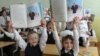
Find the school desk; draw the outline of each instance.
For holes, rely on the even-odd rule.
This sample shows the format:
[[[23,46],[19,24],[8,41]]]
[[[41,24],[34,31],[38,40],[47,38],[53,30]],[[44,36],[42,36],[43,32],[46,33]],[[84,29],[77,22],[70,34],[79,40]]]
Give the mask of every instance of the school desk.
[[[79,56],[99,56],[98,49],[97,47],[87,47],[89,48],[80,47],[80,49]]]
[[[89,39],[90,41],[90,46],[96,46],[98,41],[96,37],[95,38],[91,38]]]
[[[100,56],[98,55],[98,51],[97,47],[87,47],[89,48],[80,47],[80,49],[79,56],[90,56],[88,55],[96,56]],[[44,56],[49,56],[47,55],[52,56],[59,56],[58,49],[57,51],[56,45],[54,45],[50,44],[52,45],[48,44],[47,45],[44,51]]]
[[[0,41],[0,43],[1,55],[0,56],[3,56],[3,47],[4,47],[15,44],[15,42],[8,42]]]

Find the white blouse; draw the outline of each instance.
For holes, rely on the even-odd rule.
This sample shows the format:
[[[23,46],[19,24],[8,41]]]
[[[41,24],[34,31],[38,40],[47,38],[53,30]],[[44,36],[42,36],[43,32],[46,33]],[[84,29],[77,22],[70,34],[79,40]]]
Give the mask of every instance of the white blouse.
[[[44,28],[42,30],[42,35],[41,35],[39,44],[41,51],[43,51],[46,45],[47,39],[47,30],[48,29]],[[20,48],[22,48],[24,51],[25,49],[27,45],[27,44],[22,38],[16,30],[14,31],[16,36],[15,39]]]
[[[79,48],[79,39],[78,41],[79,37],[79,34],[77,30],[78,29],[74,29],[73,33],[74,41],[74,46],[73,50],[74,52],[74,56],[78,56]],[[59,56],[61,53],[62,45],[60,41],[60,39],[58,35],[56,28],[53,33],[54,38],[59,52]],[[67,33],[67,31],[64,31],[64,33]],[[69,50],[64,50],[67,52]]]

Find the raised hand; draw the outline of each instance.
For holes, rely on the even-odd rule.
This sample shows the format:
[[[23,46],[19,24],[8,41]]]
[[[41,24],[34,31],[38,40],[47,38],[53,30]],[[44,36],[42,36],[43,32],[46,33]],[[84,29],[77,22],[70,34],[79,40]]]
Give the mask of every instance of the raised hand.
[[[56,21],[54,17],[51,19],[51,21],[53,26],[53,30],[57,29],[56,28]]]
[[[1,26],[0,28],[0,32],[4,32],[4,30]]]
[[[73,21],[74,26],[73,24],[74,28],[74,29],[78,28],[80,21],[79,17],[75,17]]]

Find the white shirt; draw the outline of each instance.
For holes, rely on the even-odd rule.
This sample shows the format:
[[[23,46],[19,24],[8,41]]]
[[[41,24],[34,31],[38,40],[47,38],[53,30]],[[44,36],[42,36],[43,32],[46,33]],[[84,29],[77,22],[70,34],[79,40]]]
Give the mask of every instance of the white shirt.
[[[82,20],[80,23],[79,28],[80,37],[89,37],[88,33],[87,35],[88,29],[87,21],[86,20]]]
[[[77,30],[78,29],[74,29],[73,34],[74,39],[73,37],[74,41],[74,46],[73,50],[74,52],[74,56],[78,56],[79,48],[79,34]],[[55,41],[56,44],[59,52],[59,56],[61,53],[62,45],[60,41],[60,39],[58,35],[57,30],[54,30],[53,34]],[[65,34],[67,32],[66,30]],[[67,53],[67,50],[66,51]]]
[[[12,39],[14,39],[15,35],[12,31],[12,33],[10,32],[4,31],[4,33],[2,34],[0,34],[0,38],[3,38],[4,36],[4,34]]]
[[[44,28],[42,30],[42,35],[41,35],[39,44],[41,51],[43,51],[46,45],[47,39],[47,30],[48,29]],[[14,31],[16,36],[15,39],[20,48],[22,48],[24,51],[25,49],[27,45],[27,44],[22,38],[16,30]]]

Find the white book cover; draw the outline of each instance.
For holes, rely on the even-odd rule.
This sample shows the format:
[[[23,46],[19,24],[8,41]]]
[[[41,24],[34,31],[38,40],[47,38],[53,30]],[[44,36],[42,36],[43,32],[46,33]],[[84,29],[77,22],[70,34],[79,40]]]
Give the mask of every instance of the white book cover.
[[[10,6],[11,16],[11,18],[13,22],[15,28],[25,28],[34,27],[40,25],[41,18],[40,11],[38,3],[35,3],[33,4],[29,6],[28,6],[24,4],[15,4]]]
[[[51,0],[52,9],[54,17],[58,20],[56,21],[61,21],[59,22],[63,21],[66,22],[67,20],[67,7],[66,3],[67,5],[67,0]]]
[[[26,21],[27,17],[27,12],[26,5],[24,4],[15,4],[10,6],[10,13],[11,11],[10,15],[11,13],[11,18],[15,28],[26,28],[27,26],[27,19]]]

